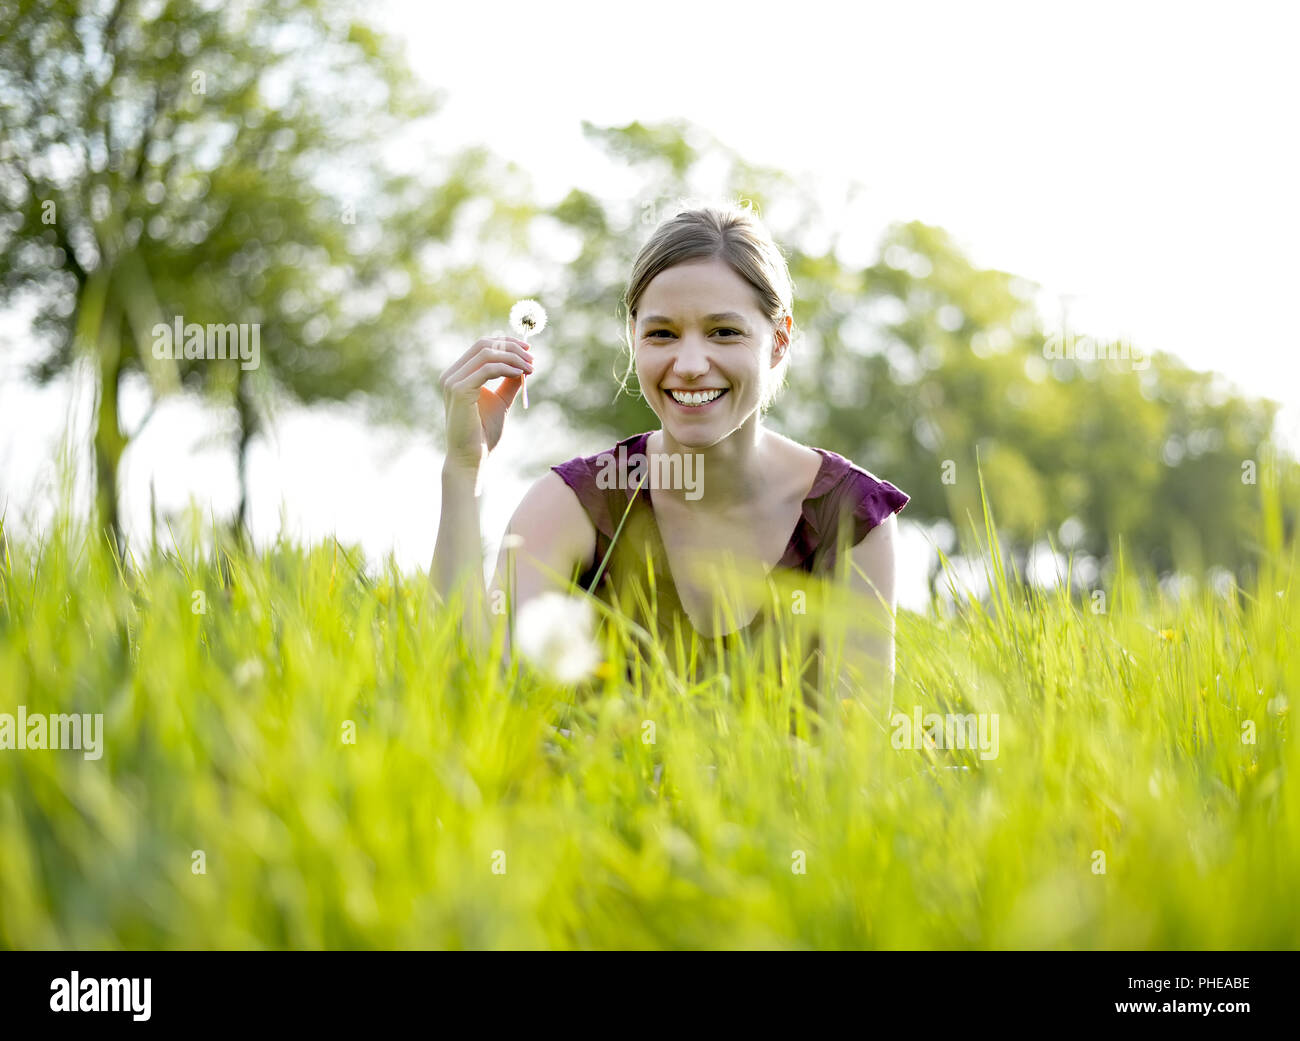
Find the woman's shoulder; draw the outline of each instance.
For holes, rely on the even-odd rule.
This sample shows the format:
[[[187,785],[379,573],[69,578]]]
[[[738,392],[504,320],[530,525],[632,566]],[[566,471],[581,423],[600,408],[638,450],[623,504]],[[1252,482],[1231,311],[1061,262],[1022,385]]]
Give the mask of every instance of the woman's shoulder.
[[[622,490],[628,482],[618,479],[619,471],[627,467],[630,459],[640,448],[650,432],[643,432],[618,441],[613,445],[593,454],[576,456],[550,467],[573,491],[599,531],[608,537],[612,536],[615,512],[611,507],[611,493],[627,495]]]
[[[810,497],[821,497],[836,491],[852,491],[863,494],[873,491],[888,498],[901,499],[900,506],[909,500],[910,496],[888,480],[842,455],[831,450],[820,448],[813,448],[823,457],[824,463],[811,491]]]
[[[805,506],[805,514],[813,525],[825,536],[836,529],[846,515],[850,515],[853,526],[851,545],[856,545],[872,529],[903,509],[910,500],[910,495],[891,482],[839,453],[821,448],[815,448],[823,456],[824,464],[812,488]]]

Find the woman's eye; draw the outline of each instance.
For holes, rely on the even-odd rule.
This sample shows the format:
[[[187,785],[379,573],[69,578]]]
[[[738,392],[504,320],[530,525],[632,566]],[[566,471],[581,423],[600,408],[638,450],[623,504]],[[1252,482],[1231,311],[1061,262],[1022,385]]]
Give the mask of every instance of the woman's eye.
[[[725,329],[719,329],[714,331],[730,338],[742,335],[736,330],[727,328]],[[656,330],[648,333],[646,337],[652,338],[662,334],[669,336],[674,334],[668,330]]]

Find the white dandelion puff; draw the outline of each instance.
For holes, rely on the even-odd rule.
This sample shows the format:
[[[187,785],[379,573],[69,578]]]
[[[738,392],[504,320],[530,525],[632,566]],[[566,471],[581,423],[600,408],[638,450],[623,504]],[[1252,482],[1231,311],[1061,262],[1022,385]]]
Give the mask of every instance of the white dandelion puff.
[[[248,687],[263,678],[264,671],[261,661],[255,658],[251,658],[242,662],[236,669],[233,676],[235,684],[241,688]]]
[[[526,341],[543,331],[547,323],[547,313],[537,300],[530,299],[515,302],[511,310],[509,320],[512,328],[518,336]],[[528,409],[528,395],[526,381],[526,376],[520,378],[523,395],[523,408]]]
[[[557,592],[547,592],[532,598],[520,609],[516,624],[516,642],[521,654],[536,667],[560,683],[576,683],[593,673],[601,662],[600,652],[593,638],[593,612],[589,602]]]
[[[511,326],[520,337],[526,339],[543,331],[547,323],[547,314],[538,301],[532,299],[517,301],[511,309],[509,320]]]

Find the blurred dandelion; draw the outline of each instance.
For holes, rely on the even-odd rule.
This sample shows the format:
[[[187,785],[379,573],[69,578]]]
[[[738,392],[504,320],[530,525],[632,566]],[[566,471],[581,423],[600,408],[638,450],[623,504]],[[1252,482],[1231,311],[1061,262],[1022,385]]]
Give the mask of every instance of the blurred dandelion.
[[[557,592],[547,592],[532,598],[520,609],[517,624],[517,640],[520,653],[541,671],[561,683],[575,683],[596,672],[601,662],[600,652],[593,638],[594,618],[591,606],[586,601]]]
[[[539,334],[547,324],[547,313],[535,299],[516,301],[511,310],[509,320],[512,329],[522,338],[529,342],[529,337]],[[528,409],[528,396],[526,384],[526,375],[521,380],[524,408]]]
[[[250,687],[264,677],[264,671],[261,661],[256,658],[250,658],[240,663],[234,673],[233,678],[237,687],[242,688]]]

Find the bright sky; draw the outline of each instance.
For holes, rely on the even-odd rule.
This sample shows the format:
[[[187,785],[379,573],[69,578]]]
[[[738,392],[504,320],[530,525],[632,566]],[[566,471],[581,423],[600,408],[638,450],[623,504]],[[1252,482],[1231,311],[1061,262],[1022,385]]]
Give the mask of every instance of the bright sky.
[[[944,226],[979,265],[1012,271],[1044,285],[1043,314],[1054,321],[1067,301],[1071,328],[1179,355],[1192,367],[1222,371],[1246,393],[1273,396],[1286,404],[1281,436],[1300,450],[1300,334],[1290,320],[1300,279],[1300,153],[1294,126],[1300,66],[1294,59],[1300,8],[1287,4],[979,3],[657,3],[650,6],[497,1],[486,5],[390,0],[374,4],[375,16],[404,38],[414,68],[449,95],[440,123],[440,149],[478,141],[526,167],[547,202],[577,185],[613,198],[628,187],[581,137],[581,119],[603,125],[686,117],[755,161],[802,173],[834,206],[849,178],[867,186],[855,207],[834,213],[844,230],[845,260],[868,262],[888,221],[916,219]],[[360,539],[374,558],[394,549],[405,566],[428,566],[437,528],[440,458],[427,434],[380,435],[338,412],[282,417],[273,444],[259,444],[252,456],[255,537],[272,539],[284,520],[294,534]],[[221,419],[180,401],[162,408],[128,457],[124,484],[132,524],[147,532],[149,478],[155,476],[161,508],[179,508],[191,494],[223,513],[236,503],[234,459],[219,437]],[[39,508],[70,392],[67,386],[36,392],[16,380],[17,363],[26,353],[21,315],[0,319],[0,497],[13,518]],[[515,473],[530,444],[555,442],[555,462],[604,445],[575,444],[537,408],[528,428],[514,422],[491,462],[483,502],[484,536],[495,545],[513,507],[537,472]],[[924,539],[906,531],[899,603],[923,603]],[[448,361],[468,345],[437,345]]]

